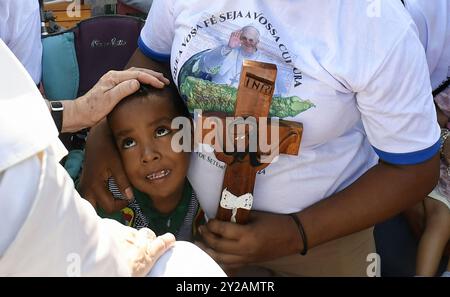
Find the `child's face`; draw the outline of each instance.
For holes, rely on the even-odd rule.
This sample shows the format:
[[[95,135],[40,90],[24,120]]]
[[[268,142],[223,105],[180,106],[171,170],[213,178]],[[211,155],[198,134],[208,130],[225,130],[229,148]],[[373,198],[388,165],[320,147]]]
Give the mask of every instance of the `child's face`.
[[[119,107],[111,117],[109,122],[127,175],[134,187],[155,199],[168,197],[182,190],[189,165],[189,158],[190,154],[185,152],[177,153],[172,150],[171,143],[172,137],[176,131],[171,129],[171,120],[178,116],[172,106],[171,100],[157,95],[153,94],[145,98],[134,99]]]

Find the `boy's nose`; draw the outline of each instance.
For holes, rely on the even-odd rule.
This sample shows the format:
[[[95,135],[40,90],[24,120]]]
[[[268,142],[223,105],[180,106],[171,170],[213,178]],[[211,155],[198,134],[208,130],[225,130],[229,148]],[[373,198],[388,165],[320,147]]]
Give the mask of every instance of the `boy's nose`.
[[[146,147],[145,147],[141,155],[141,159],[142,163],[147,163],[161,159],[161,155],[160,154],[157,150],[153,149],[152,149],[148,146]]]

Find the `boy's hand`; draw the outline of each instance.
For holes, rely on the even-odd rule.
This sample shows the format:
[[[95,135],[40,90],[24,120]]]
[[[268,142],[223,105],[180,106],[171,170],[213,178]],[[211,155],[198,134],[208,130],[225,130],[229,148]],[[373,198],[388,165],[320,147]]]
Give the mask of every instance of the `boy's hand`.
[[[102,120],[98,125],[91,129],[86,144],[84,165],[80,181],[80,192],[84,198],[88,200],[96,209],[98,205],[107,213],[118,211],[126,206],[133,198],[133,193],[129,182],[122,165],[119,154],[114,143],[106,120]],[[113,176],[118,187],[121,192],[128,200],[122,200],[114,199],[111,192],[107,188],[108,177]]]

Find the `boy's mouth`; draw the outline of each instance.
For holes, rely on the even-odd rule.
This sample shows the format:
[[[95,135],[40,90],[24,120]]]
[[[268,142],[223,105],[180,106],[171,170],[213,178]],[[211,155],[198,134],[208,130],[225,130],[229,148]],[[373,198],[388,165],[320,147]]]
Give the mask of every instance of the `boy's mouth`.
[[[171,171],[172,170],[166,169],[159,171],[150,173],[150,174],[146,176],[146,180],[147,179],[151,181],[161,179],[169,175]]]

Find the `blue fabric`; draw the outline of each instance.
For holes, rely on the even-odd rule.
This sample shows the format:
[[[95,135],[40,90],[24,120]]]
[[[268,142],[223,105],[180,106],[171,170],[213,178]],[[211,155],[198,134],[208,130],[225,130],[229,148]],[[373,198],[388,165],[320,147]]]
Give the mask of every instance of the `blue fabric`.
[[[380,223],[375,226],[374,232],[374,236],[376,244],[376,249],[381,259],[381,276],[386,277],[411,277],[415,275],[416,259],[418,243],[418,240],[412,231],[407,221],[403,215],[399,215],[386,221]],[[442,272],[446,270],[446,266],[448,261],[448,257],[443,257],[438,270],[438,275],[442,274]]]
[[[66,170],[70,176],[74,181],[76,181],[80,174],[84,158],[84,150],[75,149],[75,150],[70,151],[68,155],[65,163],[64,166]]]
[[[71,32],[47,37],[42,40],[43,45],[42,74],[42,80],[46,96],[50,100],[64,100],[73,99],[77,97],[79,82],[79,72],[74,42],[74,33]]]
[[[409,165],[418,164],[424,162],[428,160],[432,157],[439,151],[441,143],[440,138],[435,144],[428,148],[423,150],[414,152],[406,153],[393,153],[385,152],[373,147],[378,156],[384,161],[392,164],[401,165]]]
[[[147,46],[139,36],[138,42],[138,46],[141,51],[144,55],[157,61],[164,62],[168,62],[170,59],[170,55],[164,54],[159,53],[154,51],[148,47]]]

